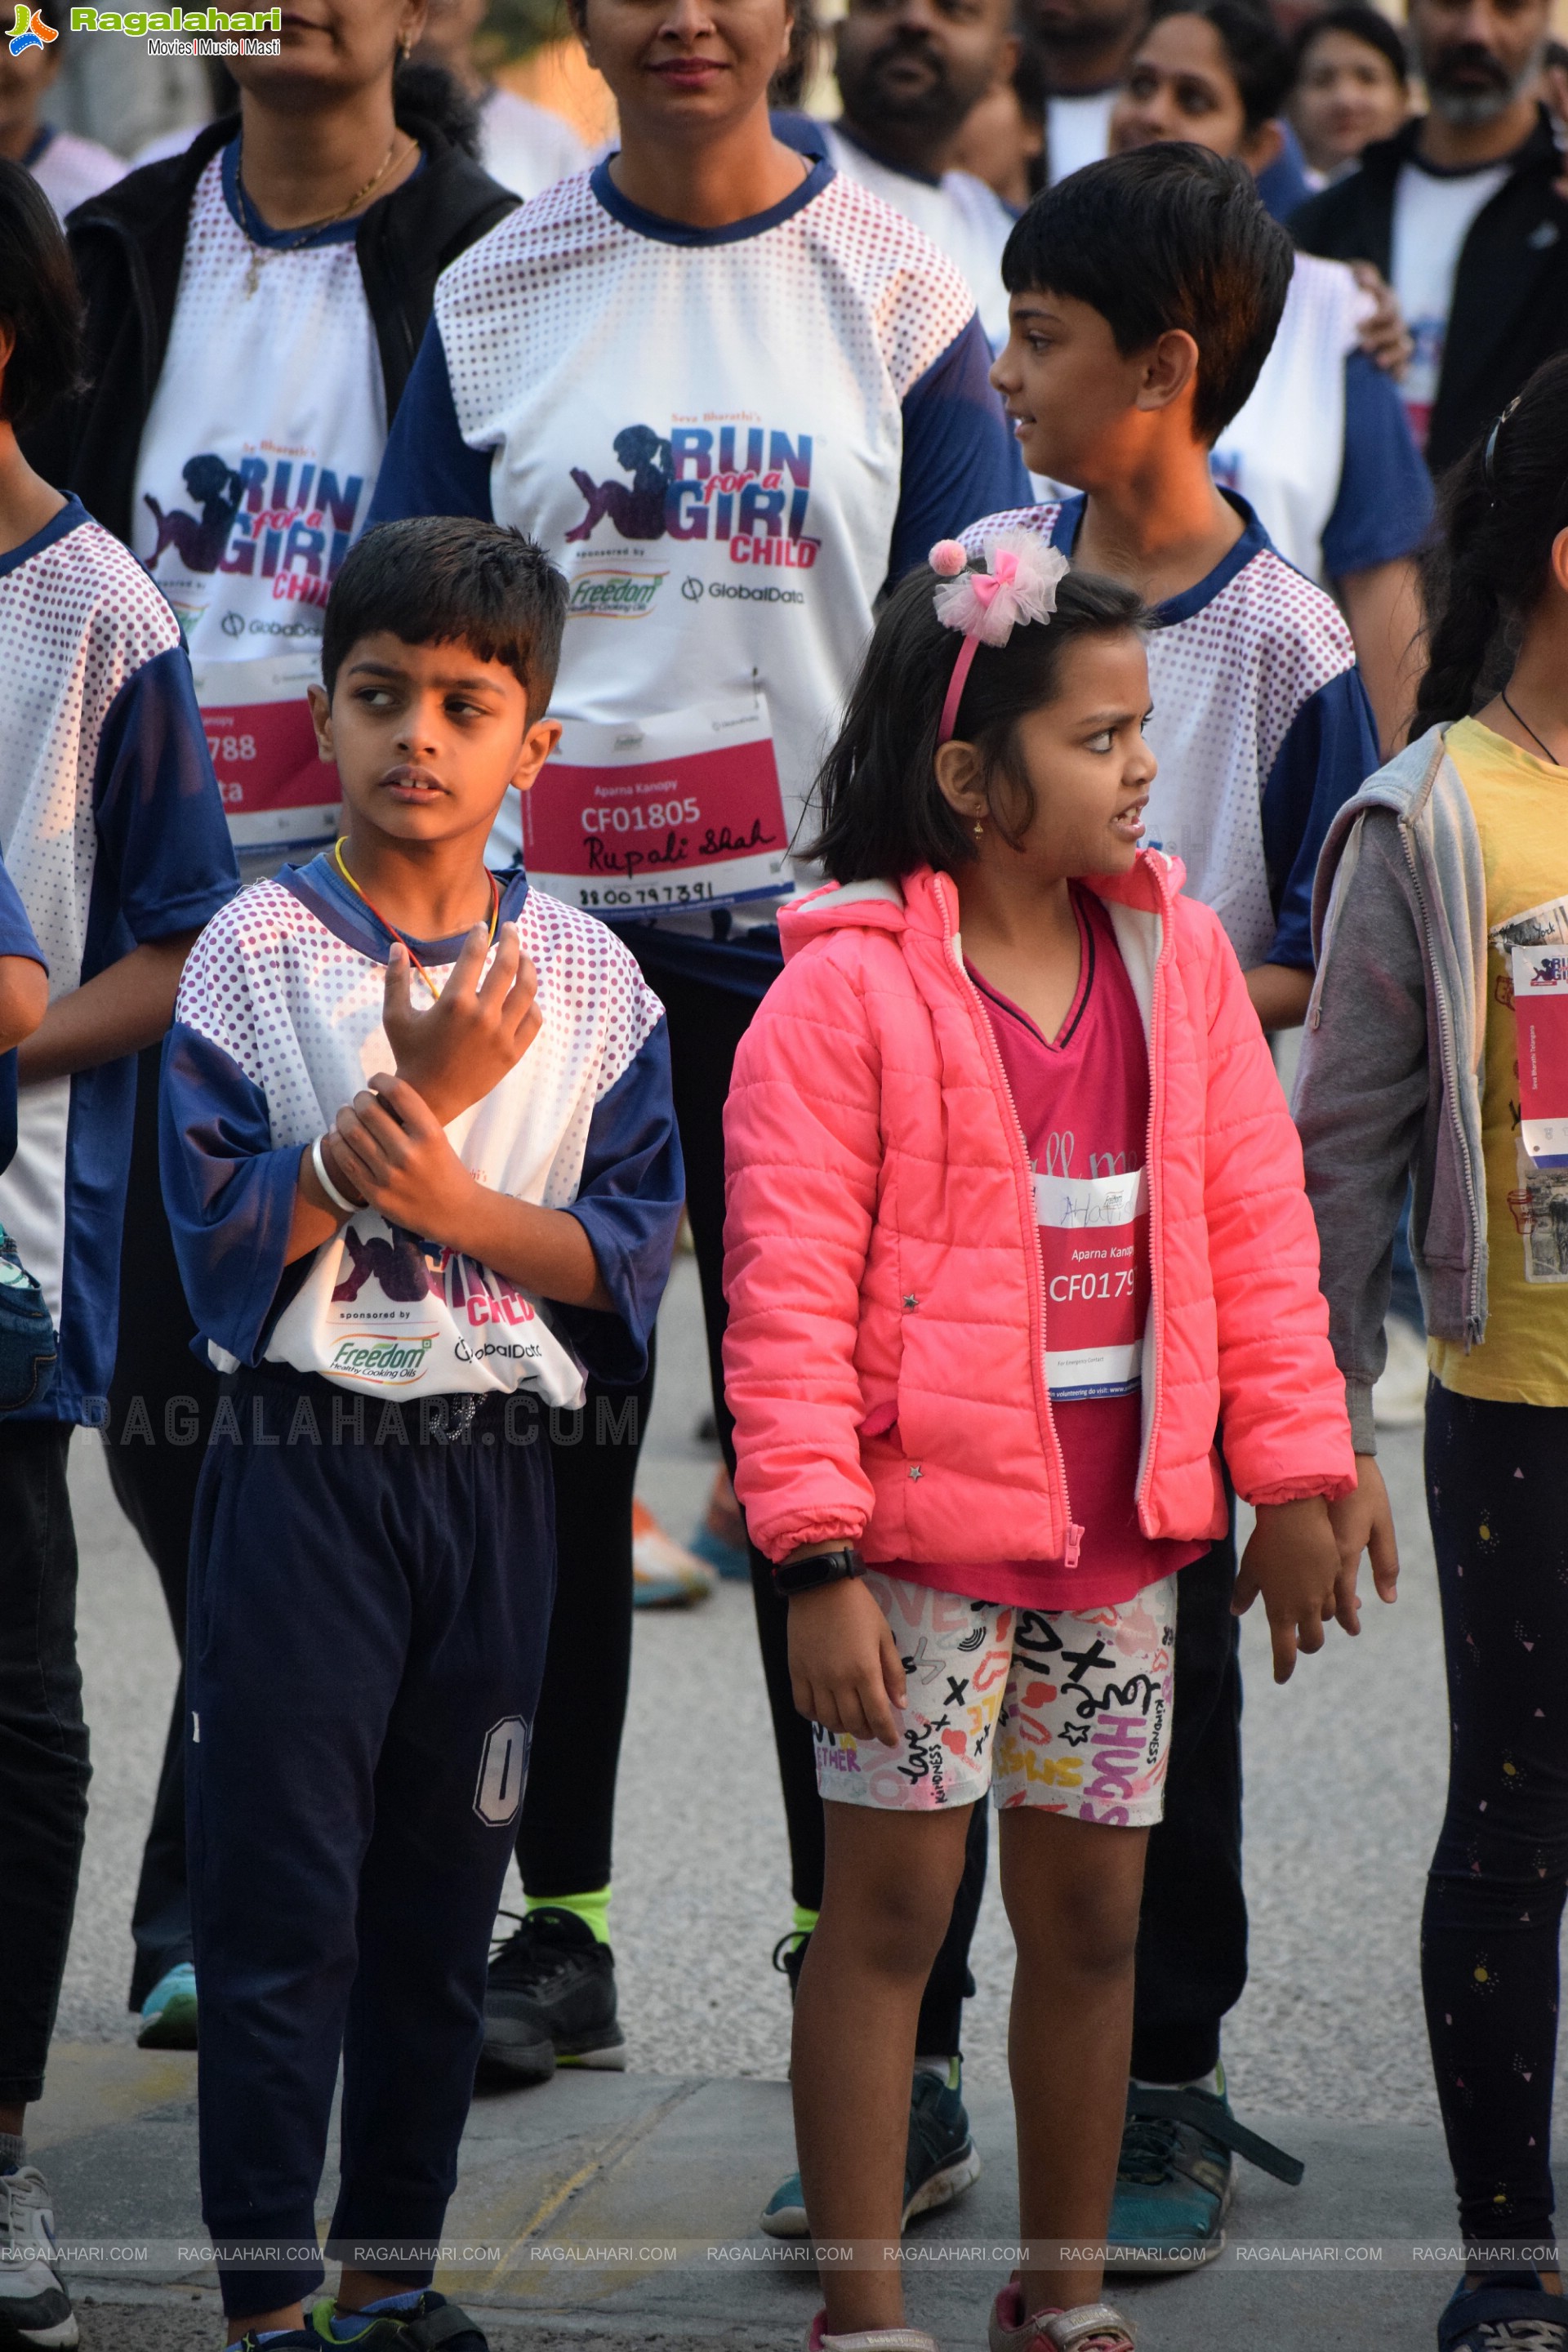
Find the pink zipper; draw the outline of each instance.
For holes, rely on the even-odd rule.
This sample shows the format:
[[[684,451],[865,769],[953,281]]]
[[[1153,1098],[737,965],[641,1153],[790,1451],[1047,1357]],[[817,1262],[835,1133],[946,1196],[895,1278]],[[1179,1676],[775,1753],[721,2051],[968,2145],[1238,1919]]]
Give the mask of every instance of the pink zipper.
[[[1163,1045],[1162,1025],[1164,1008],[1164,972],[1173,948],[1171,904],[1168,896],[1161,910],[1163,936],[1153,971],[1149,1044],[1150,1104],[1146,1135],[1145,1158],[1150,1209],[1151,1318],[1153,1330],[1153,1397],[1147,1441],[1135,1495],[1135,1507],[1142,1507],[1152,1466],[1163,1410],[1163,1189],[1156,1183],[1155,1113],[1158,1096],[1155,1074],[1155,1043]]]
[[[971,1006],[972,1016],[1011,1115],[1016,1148],[1014,1155],[1015,1174],[1026,1204],[1026,1228],[1035,1236],[1038,1283],[1038,1328],[1033,1335],[1032,1353],[1037,1412],[1056,1466],[1062,1497],[1067,1532],[1062,1564],[1068,1571],[1078,1567],[1084,1528],[1073,1522],[1065,1461],[1050,1410],[1045,1367],[1047,1304],[1043,1260],[1037,1240],[1037,1214],[1028,1167],[1027,1144],[1004,1063],[980,995],[964,969],[956,934],[950,921],[943,884],[949,877],[934,875],[943,916],[945,942]]]

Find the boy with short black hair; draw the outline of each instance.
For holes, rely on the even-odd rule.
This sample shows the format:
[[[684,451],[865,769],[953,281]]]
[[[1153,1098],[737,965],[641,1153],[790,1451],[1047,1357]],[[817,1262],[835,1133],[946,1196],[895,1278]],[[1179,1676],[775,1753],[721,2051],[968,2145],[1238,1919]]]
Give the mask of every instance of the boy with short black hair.
[[[565,585],[532,541],[490,523],[437,518],[374,530],[347,556],[325,614],[322,688],[311,690],[321,755],[339,766],[346,829],[332,853],[242,892],[195,950],[165,1058],[162,1118],[165,1192],[188,1299],[226,1389],[198,1497],[191,1567],[189,1807],[193,1918],[203,2001],[200,2087],[204,2215],[216,2241],[232,2341],[483,2349],[427,2290],[480,2046],[488,1945],[519,1811],[555,1577],[551,1477],[537,1408],[577,1404],[584,1367],[616,1382],[640,1377],[684,1194],[661,1008],[623,946],[597,921],[484,866],[485,844],[506,791],[530,789],[560,732],[545,713],[563,622]],[[300,2296],[315,2284],[314,2208],[339,2053],[345,2063],[342,2184],[327,2251],[344,2264],[337,2298],[303,2321]]]
[[[1310,897],[1319,850],[1335,812],[1381,761],[1347,624],[1327,593],[1279,558],[1247,505],[1212,479],[1211,446],[1253,389],[1280,320],[1293,266],[1290,240],[1265,211],[1244,166],[1195,145],[1152,144],[1089,166],[1036,199],[1016,227],[1004,257],[1012,333],[993,371],[1030,469],[1078,486],[1078,494],[973,526],[970,542],[1009,523],[1037,530],[1086,568],[1129,581],[1156,612],[1148,648],[1152,711],[1146,733],[1160,762],[1147,810],[1149,839],[1184,860],[1187,892],[1214,908],[1239,958],[1264,1029],[1299,1025],[1311,988]],[[1247,1916],[1241,1874],[1240,1678],[1230,1601],[1237,1568],[1232,1534],[1182,1573],[1175,1664],[1181,1694],[1162,1822],[1150,1839],[1141,1923],[1129,2122],[1110,2236],[1140,2272],[1183,2271],[1219,2252],[1237,2147],[1289,2179],[1299,2169],[1234,2124],[1219,2061],[1220,2023],[1246,1984]]]

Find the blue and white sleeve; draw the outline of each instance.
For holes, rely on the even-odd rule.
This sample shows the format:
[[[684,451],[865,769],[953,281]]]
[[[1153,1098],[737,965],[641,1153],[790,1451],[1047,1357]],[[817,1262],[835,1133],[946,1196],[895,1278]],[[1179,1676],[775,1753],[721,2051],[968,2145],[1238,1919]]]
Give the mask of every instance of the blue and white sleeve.
[[[309,1255],[286,1270],[285,1257],[293,1213],[300,1154],[298,1147],[273,1149],[266,1097],[227,1052],[193,1026],[177,1020],[164,1043],[160,1103],[160,1153],[163,1190],[184,1290],[200,1334],[247,1365],[258,1362],[275,1317],[310,1267]]]
[[[1352,667],[1340,673],[1304,702],[1288,730],[1263,790],[1261,814],[1265,856],[1278,931],[1265,961],[1310,971],[1313,968],[1310,920],[1313,881],[1323,842],[1336,812],[1382,764],[1374,721],[1358,670]]]
[[[20,898],[3,863],[0,859],[0,957],[26,958],[48,970]],[[0,1173],[7,1167],[15,1154],[17,1138],[17,1055],[15,1047],[0,1055]]]
[[[490,489],[492,451],[473,448],[464,440],[458,424],[447,358],[437,319],[430,320],[392,425],[366,526],[415,516],[454,515],[493,520]]]
[[[648,1343],[670,1267],[685,1192],[684,1171],[673,1108],[668,1025],[661,1017],[622,1074],[598,1100],[592,1116],[577,1196],[568,1207],[588,1234],[602,1280],[616,1307],[613,1315],[552,1303],[551,1313],[591,1374],[609,1383],[633,1385],[646,1372]]]
[[[936,540],[957,535],[978,518],[999,510],[1030,506],[1033,498],[1022,455],[988,376],[993,356],[977,315],[973,313],[961,333],[910,387],[902,403],[903,438],[900,499],[891,538],[888,580],[893,583],[924,559]]]
[[[237,866],[186,654],[176,645],[140,667],[114,696],[100,730],[94,772],[93,802],[99,847],[82,965],[84,981],[138,945],[202,927],[239,887]]]
[[[1335,581],[1418,553],[1431,531],[1434,511],[1433,483],[1413,437],[1405,408],[1393,380],[1363,351],[1356,350],[1345,361],[1345,423],[1342,474],[1334,506],[1323,529],[1321,541],[1325,574]]]

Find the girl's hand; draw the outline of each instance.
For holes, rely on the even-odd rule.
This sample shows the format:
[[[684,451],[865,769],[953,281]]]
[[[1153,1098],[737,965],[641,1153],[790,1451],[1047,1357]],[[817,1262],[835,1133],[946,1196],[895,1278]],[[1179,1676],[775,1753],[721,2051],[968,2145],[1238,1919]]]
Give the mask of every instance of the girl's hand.
[[[401,1078],[380,1072],[337,1116],[331,1151],[332,1169],[345,1171],[349,1189],[359,1193],[388,1221],[429,1240],[461,1248],[461,1231],[479,1188],[475,1179],[457,1157],[437,1116],[419,1091]]]
[[[1352,1493],[1328,1505],[1329,1514],[1340,1556],[1336,1613],[1339,1622],[1352,1634],[1360,1632],[1358,1581],[1359,1564],[1363,1550],[1370,1555],[1375,1590],[1382,1602],[1391,1603],[1396,1600],[1399,1566],[1395,1532],[1386,1488],[1375,1454],[1357,1454],[1358,1486]]]
[[[1244,1615],[1261,1591],[1270,1629],[1275,1682],[1284,1684],[1294,1671],[1299,1650],[1313,1654],[1323,1646],[1323,1624],[1336,1616],[1341,1558],[1327,1505],[1321,1496],[1279,1505],[1258,1507],[1256,1527],[1242,1560],[1232,1603],[1234,1614]]]
[[[873,1595],[859,1579],[847,1579],[789,1599],[788,1656],[794,1700],[799,1713],[828,1730],[897,1748],[901,1741],[896,1713],[906,1706],[905,1673],[889,1626]]]
[[[397,1076],[418,1092],[443,1127],[492,1090],[521,1058],[542,1028],[535,968],[522,950],[514,927],[501,926],[489,971],[479,980],[489,946],[487,928],[477,925],[470,930],[437,1001],[427,1011],[415,1011],[411,1000],[411,963],[402,942],[395,942],[388,957],[384,992],[383,1024],[395,1058]]]

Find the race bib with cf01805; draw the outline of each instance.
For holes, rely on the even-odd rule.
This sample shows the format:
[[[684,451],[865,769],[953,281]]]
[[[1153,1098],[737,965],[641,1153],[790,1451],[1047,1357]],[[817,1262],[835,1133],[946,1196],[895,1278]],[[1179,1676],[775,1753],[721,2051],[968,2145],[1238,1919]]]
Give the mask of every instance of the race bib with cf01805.
[[[1060,1402],[1129,1393],[1140,1386],[1141,1347],[1149,1298],[1148,1193],[1144,1170],[1078,1178],[1037,1171],[1034,1186],[1046,1288],[1047,1385],[1052,1398]]]
[[[635,723],[564,722],[561,743],[523,800],[521,854],[535,886],[570,904],[599,911],[713,906],[792,892],[786,825],[766,701],[748,695],[743,701],[712,702]]]
[[[193,676],[209,751],[237,851],[256,853],[317,848],[335,835],[340,800],[336,769],[320,759],[306,692],[321,677],[315,649],[241,661],[194,660]]]

